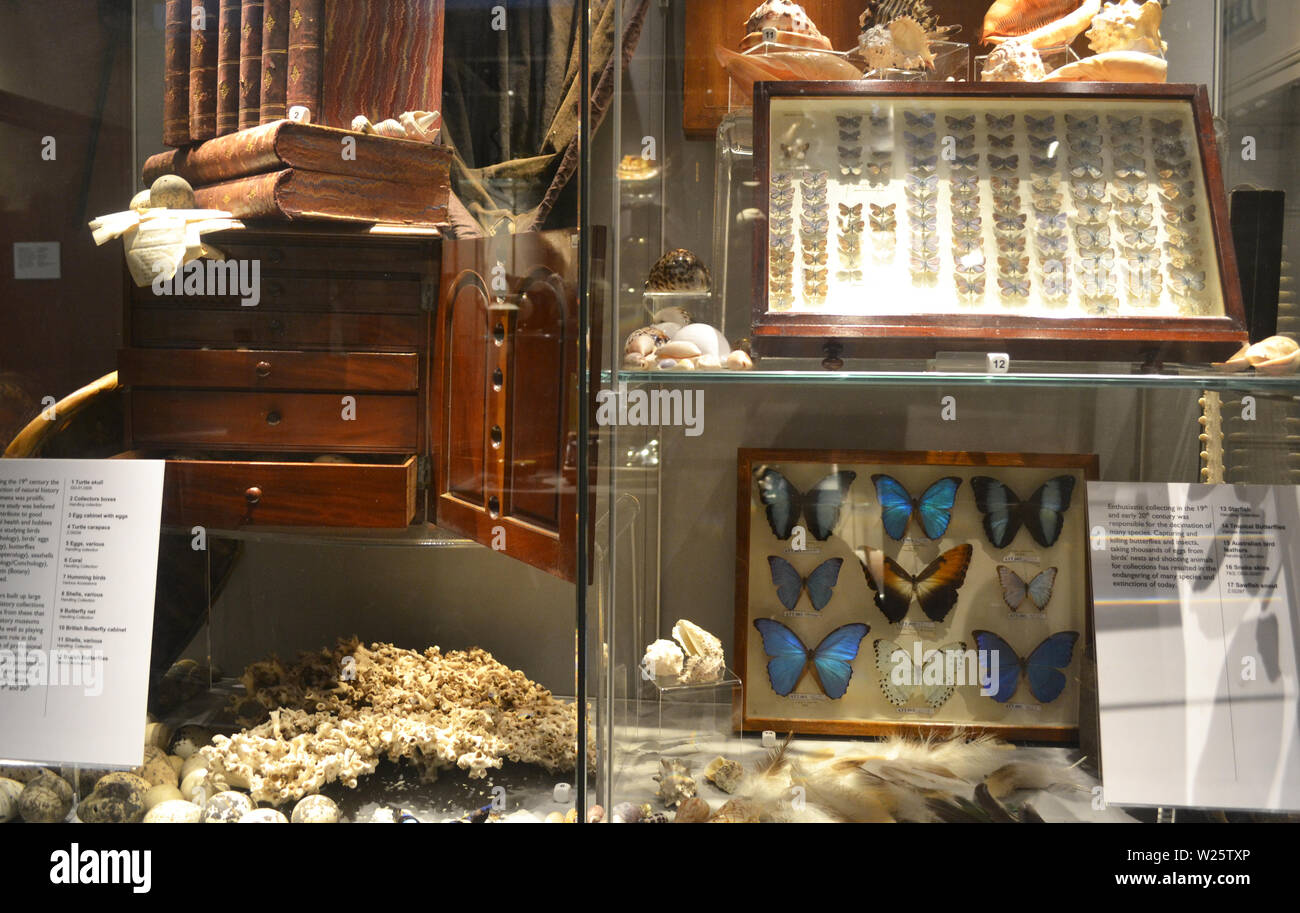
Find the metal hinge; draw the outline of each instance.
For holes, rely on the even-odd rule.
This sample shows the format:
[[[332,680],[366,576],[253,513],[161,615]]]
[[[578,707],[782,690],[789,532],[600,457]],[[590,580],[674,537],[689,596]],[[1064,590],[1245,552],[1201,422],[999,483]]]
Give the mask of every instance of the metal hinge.
[[[431,485],[432,469],[432,458],[428,455],[422,455],[417,457],[417,487],[420,489],[426,489]]]

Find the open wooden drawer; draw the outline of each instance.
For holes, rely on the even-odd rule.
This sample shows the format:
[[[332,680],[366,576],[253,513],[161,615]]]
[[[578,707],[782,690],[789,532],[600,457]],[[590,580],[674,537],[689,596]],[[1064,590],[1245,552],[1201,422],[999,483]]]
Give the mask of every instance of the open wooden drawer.
[[[251,525],[362,528],[405,528],[416,516],[418,486],[417,457],[413,455],[356,455],[351,463],[316,462],[309,456],[298,459],[281,455],[266,460],[244,454],[195,459],[167,459],[164,480],[163,525],[183,527],[203,526],[214,529],[237,529]],[[167,454],[136,450],[120,454],[117,458],[165,458]]]

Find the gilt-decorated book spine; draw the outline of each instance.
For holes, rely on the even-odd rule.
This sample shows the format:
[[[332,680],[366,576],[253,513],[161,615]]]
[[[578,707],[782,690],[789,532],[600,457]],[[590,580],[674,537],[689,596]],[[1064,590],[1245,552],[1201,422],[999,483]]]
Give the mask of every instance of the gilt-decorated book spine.
[[[191,141],[202,141],[216,136],[219,5],[218,0],[192,0],[190,11],[190,51],[189,90],[190,94],[189,131]]]
[[[163,143],[170,146],[182,146],[190,143],[189,126],[190,28],[190,0],[166,0],[164,17],[164,87],[163,110]]]
[[[295,107],[305,108],[308,113],[307,121],[314,122],[320,117],[321,69],[323,30],[323,0],[290,0],[288,55],[288,70],[286,100],[288,112],[293,115]]]
[[[260,124],[262,37],[263,31],[263,0],[244,0],[241,4],[240,41],[238,129],[242,130]]]
[[[264,0],[263,22],[260,124],[285,118],[287,114],[286,100],[288,51],[289,0]]]
[[[221,136],[238,130],[240,47],[240,27],[241,5],[240,0],[220,0],[218,35],[216,134]]]

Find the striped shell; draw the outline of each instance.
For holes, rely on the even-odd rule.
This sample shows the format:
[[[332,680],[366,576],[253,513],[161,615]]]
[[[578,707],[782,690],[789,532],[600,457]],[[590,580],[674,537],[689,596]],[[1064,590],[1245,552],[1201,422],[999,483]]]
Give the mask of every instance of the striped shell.
[[[1013,37],[1024,35],[1068,15],[1083,5],[1081,0],[996,0],[986,14],[983,25],[983,39]]]

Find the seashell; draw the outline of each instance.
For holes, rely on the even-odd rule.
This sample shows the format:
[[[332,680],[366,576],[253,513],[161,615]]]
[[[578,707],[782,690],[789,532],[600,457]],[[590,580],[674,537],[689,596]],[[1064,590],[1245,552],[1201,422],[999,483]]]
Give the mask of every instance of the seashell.
[[[696,360],[697,368],[704,370],[717,370],[722,368],[722,364],[721,360],[717,355],[709,354],[705,354]]]
[[[578,813],[576,808],[571,808],[564,814],[564,823],[577,823],[578,819]]]
[[[230,790],[220,792],[213,796],[204,804],[202,812],[202,823],[237,823],[247,813],[253,809],[252,801],[246,794]]]
[[[933,67],[933,56],[930,52],[928,39],[917,23],[909,17],[903,17],[885,25],[876,25],[859,36],[859,51],[870,70],[893,68],[914,70]]]
[[[373,126],[374,132],[379,135],[395,138],[406,138],[407,134],[405,128],[396,120],[391,118],[381,121]]]
[[[255,808],[239,818],[237,823],[290,823],[282,812],[272,808]]]
[[[625,353],[634,353],[644,355],[650,354],[669,341],[670,333],[653,326],[641,328],[632,332],[625,341]]]
[[[351,121],[351,130],[357,132],[368,134],[375,134],[375,127],[365,115],[358,115]]]
[[[684,358],[685,359],[680,359],[675,362],[673,369],[679,371],[693,371],[697,369],[697,367],[694,359]]]
[[[901,16],[890,22],[888,28],[894,46],[900,54],[909,61],[918,58],[925,69],[933,69],[935,60],[930,50],[928,37],[919,24],[909,16]]]
[[[640,807],[628,802],[624,802],[615,806],[611,815],[611,821],[614,823],[636,823],[640,821],[643,815]]]
[[[725,361],[726,368],[730,370],[753,370],[753,364],[748,354],[742,350],[738,349],[731,352],[727,357]]]
[[[297,802],[293,810],[291,816],[292,823],[338,823],[340,816],[340,811],[336,803],[328,797],[318,794],[307,796]]]
[[[587,823],[599,823],[604,820],[605,815],[604,808],[598,804],[592,806],[588,811],[586,818]]]
[[[643,370],[650,366],[647,361],[647,356],[635,353],[630,353],[624,356],[623,365],[626,369]]]
[[[155,806],[146,813],[143,819],[143,823],[199,823],[202,819],[202,809],[198,806],[185,800],[166,800]]]
[[[704,773],[705,778],[723,792],[730,794],[734,793],[744,776],[744,768],[741,763],[719,756],[708,764]]]
[[[1250,349],[1250,343],[1243,343],[1237,352],[1224,362],[1213,363],[1212,367],[1220,372],[1229,373],[1237,373],[1245,370],[1251,366],[1246,356]]]
[[[761,819],[761,812],[757,804],[751,801],[742,799],[731,799],[725,803],[713,814],[708,823],[759,823]]]
[[[1067,19],[1082,18],[1081,11],[1090,10],[1076,31],[1068,39],[1050,44],[1035,44],[1036,47],[1052,47],[1066,44],[1085,27],[1100,8],[1100,0],[996,0],[988,10],[983,21],[982,41],[989,43],[1001,39],[1024,36],[1050,28]]]
[[[18,798],[18,811],[24,822],[32,823],[53,823],[65,820],[73,805],[73,792],[71,786],[61,777],[51,771],[42,768],[39,773],[26,783]]]
[[[692,343],[697,347],[701,355],[711,355],[719,359],[732,351],[732,347],[720,331],[707,324],[697,323],[684,326],[672,336],[670,345],[682,342]]]
[[[52,772],[47,768],[38,766],[20,765],[0,765],[0,778],[10,779],[24,785],[39,777],[43,774]]]
[[[689,341],[674,341],[665,344],[657,350],[657,356],[661,359],[684,359],[697,358],[703,353],[699,346]]]
[[[652,320],[653,325],[666,324],[676,324],[679,328],[693,323],[692,316],[686,308],[679,306],[670,306],[659,310],[654,313]]]
[[[656,364],[657,368],[661,370],[671,370],[675,368],[677,364],[676,359],[657,359]]]
[[[1110,51],[1067,64],[1047,75],[1044,82],[1069,81],[1163,83],[1167,81],[1167,64],[1164,59],[1135,51]]]
[[[1160,32],[1163,10],[1159,0],[1149,0],[1140,4],[1132,0],[1109,4],[1093,18],[1091,26],[1086,33],[1090,48],[1096,53],[1120,50],[1134,51],[1162,56],[1167,49],[1167,43],[1162,40]]]
[[[669,321],[661,323],[654,324],[652,328],[667,335],[670,340],[677,333],[682,329],[685,324],[678,323]]]
[[[167,784],[152,786],[144,795],[144,808],[146,813],[163,802],[174,800],[183,800],[184,797],[176,786]]]
[[[711,810],[707,801],[698,797],[690,797],[685,799],[679,804],[677,813],[674,818],[674,823],[705,823],[711,815]]]
[[[1260,373],[1270,375],[1283,375],[1295,373],[1300,364],[1300,346],[1293,340],[1284,336],[1273,336],[1251,346],[1245,354],[1246,361]]]
[[[672,628],[672,637],[681,645],[686,657],[681,678],[681,683],[705,683],[718,680],[725,669],[722,644],[720,639],[686,619],[681,619]]]
[[[981,76],[982,81],[1030,82],[1042,80],[1047,74],[1044,63],[1037,50],[1027,39],[1015,38],[1002,42],[989,54]]]
[[[659,639],[647,646],[641,665],[648,674],[657,679],[668,678],[675,681],[681,673],[685,657],[681,648],[671,640]]]
[[[407,138],[418,141],[433,143],[437,141],[441,127],[441,116],[439,112],[433,111],[408,111],[399,115],[398,121],[403,128]]]
[[[746,30],[748,34],[760,33],[767,27],[804,36],[812,42],[828,50],[832,50],[832,44],[818,29],[806,12],[800,5],[789,0],[765,0],[750,15],[746,23]]]
[[[715,46],[714,51],[716,58],[734,82],[735,90],[752,96],[753,86],[757,81],[811,81],[856,80],[862,77],[861,70],[840,56],[812,49],[790,50],[779,50],[766,54],[740,54],[721,46]]]
[[[936,28],[936,17],[930,9],[927,0],[867,0],[866,7],[859,17],[860,30],[865,31],[874,25],[886,25],[899,16],[908,15],[915,19],[928,33]]]
[[[114,772],[106,775],[99,780],[90,796],[78,806],[77,817],[84,823],[138,823],[142,821],[147,809],[145,801],[152,784],[134,773]]]
[[[640,823],[645,823],[649,824],[656,823],[669,823],[669,819],[666,814],[659,812],[652,812],[652,813],[643,817]]]
[[[214,792],[209,781],[209,771],[204,767],[199,767],[182,776],[179,788],[183,798],[201,805],[205,803],[209,792]]]
[[[154,208],[161,208],[191,210],[197,208],[193,188],[185,179],[173,174],[166,174],[157,178],[151,185],[149,207]]]
[[[552,811],[545,817],[545,823],[565,823],[565,814],[558,811]]]
[[[645,282],[645,290],[652,292],[708,292],[711,288],[712,281],[710,271],[695,254],[685,249],[675,249],[665,254],[654,264]]]

